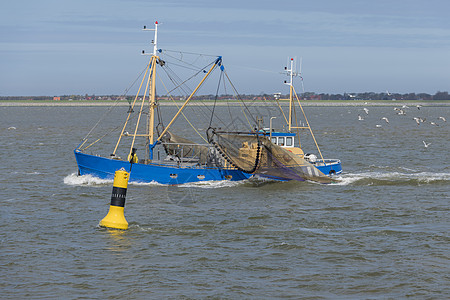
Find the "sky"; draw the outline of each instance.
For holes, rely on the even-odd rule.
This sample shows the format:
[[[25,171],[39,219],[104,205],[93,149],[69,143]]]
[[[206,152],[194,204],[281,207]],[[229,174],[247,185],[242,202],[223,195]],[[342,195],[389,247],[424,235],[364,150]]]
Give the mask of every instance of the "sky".
[[[211,0],[76,0],[17,0],[2,2],[0,12],[0,96],[49,96],[79,94],[99,95],[122,94],[147,62],[148,58],[140,55],[141,50],[151,51],[150,36],[141,30],[145,24],[149,29],[158,20],[158,47],[207,54],[220,55],[240,94],[288,93],[288,88],[281,83],[286,79],[281,73],[289,57],[301,58],[303,83],[305,92],[342,94],[363,92],[422,93],[434,94],[439,91],[450,91],[450,1],[446,0],[319,0],[315,1],[295,0],[282,1],[248,0],[215,1]]]

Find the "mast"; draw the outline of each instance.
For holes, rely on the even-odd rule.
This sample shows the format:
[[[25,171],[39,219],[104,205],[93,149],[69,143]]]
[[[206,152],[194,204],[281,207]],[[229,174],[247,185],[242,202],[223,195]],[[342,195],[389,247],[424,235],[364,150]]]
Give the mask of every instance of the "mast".
[[[293,78],[294,74],[293,69],[293,58],[291,58],[290,61],[290,68],[289,70],[286,66],[285,69],[286,72],[289,77],[290,81],[288,82],[285,81],[284,84],[289,85],[290,89],[289,104],[289,111],[288,124],[288,128],[289,132],[291,132],[292,126],[292,122],[293,98]]]
[[[156,86],[155,82],[156,74],[156,65],[159,58],[157,55],[158,48],[157,47],[157,35],[158,23],[159,22],[155,21],[155,29],[147,29],[144,25],[144,31],[154,31],[154,38],[152,41],[153,47],[153,51],[150,64],[151,66],[151,71],[149,75],[151,79],[150,83],[149,94],[149,106],[148,127],[147,131],[148,133],[148,141],[151,146],[154,142],[154,130],[155,110],[157,105],[156,102]],[[149,154],[149,159],[153,159],[152,150]]]
[[[299,129],[307,129],[309,130],[323,163],[326,165],[325,161],[323,157],[320,149],[305,113],[298,97],[293,86],[293,76],[300,76],[300,74],[294,71],[294,60],[292,57],[290,60],[290,69],[285,68],[287,73],[290,78],[290,82],[288,84],[285,80],[285,84],[290,85],[289,114],[289,119],[288,124],[289,128],[289,132],[291,132],[291,129],[297,129],[297,135],[298,139],[299,147],[301,147],[299,132],[298,133]],[[301,110],[307,126],[299,126],[296,123],[296,126],[292,126],[292,118],[294,105],[294,93],[296,98],[296,99]],[[295,122],[297,123],[297,118]]]
[[[136,95],[130,110],[129,109],[128,115],[112,155],[115,155],[118,147],[123,136],[130,136],[130,134],[124,132],[131,118],[131,114],[139,98],[140,92],[145,82],[146,83],[134,132],[131,136],[133,137],[130,149],[129,156],[133,153],[133,149],[136,137],[138,136],[147,138],[148,144],[153,144],[154,134],[154,121],[155,109],[157,105],[156,100],[156,89],[155,84],[156,70],[156,66],[160,58],[156,55],[157,51],[157,27],[158,23],[156,20],[154,29],[147,29],[145,25],[143,29],[145,31],[154,31],[155,35],[152,42],[153,46],[153,53],[151,54],[151,58],[147,67]],[[138,134],[138,129],[143,111],[147,94],[148,96],[149,107],[148,122],[148,126],[145,134]],[[151,161],[152,157],[152,148],[147,147],[146,152],[147,156]],[[141,55],[147,55],[144,50]]]

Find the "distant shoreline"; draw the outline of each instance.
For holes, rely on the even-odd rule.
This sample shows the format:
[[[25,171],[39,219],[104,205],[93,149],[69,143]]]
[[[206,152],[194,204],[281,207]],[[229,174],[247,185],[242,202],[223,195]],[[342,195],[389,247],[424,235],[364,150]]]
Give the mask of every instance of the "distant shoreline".
[[[443,106],[450,106],[450,100],[436,101],[400,100],[395,101],[375,100],[371,101],[345,100],[340,101],[326,100],[315,101],[307,100],[302,100],[301,102],[302,106],[343,106],[341,107],[350,106],[398,106],[403,105],[414,106],[418,105],[425,106],[432,106],[436,107]],[[100,107],[117,105],[115,106],[129,106],[129,103],[125,101],[118,102],[116,103],[112,101],[104,102],[106,101],[0,101],[0,107]],[[180,106],[184,103],[181,101],[177,101],[176,103],[170,102],[161,102],[159,106]],[[190,105],[213,105],[213,101],[192,101]],[[216,106],[239,105],[241,102],[222,102],[216,102]],[[256,102],[250,101],[243,101],[247,104],[257,105],[258,104],[265,105],[269,102],[264,102],[260,101]],[[288,102],[284,101],[281,105],[288,105]]]

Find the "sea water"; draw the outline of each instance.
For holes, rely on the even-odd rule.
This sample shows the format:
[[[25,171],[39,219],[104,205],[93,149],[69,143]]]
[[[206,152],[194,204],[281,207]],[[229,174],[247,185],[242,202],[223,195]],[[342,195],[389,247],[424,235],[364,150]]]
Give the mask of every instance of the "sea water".
[[[98,224],[108,211],[113,182],[89,176],[78,176],[73,151],[105,109],[101,107],[1,107],[0,112],[1,157],[0,172],[0,287],[2,299],[161,299],[234,298],[257,299],[286,298],[299,299],[444,299],[450,297],[450,265],[449,210],[450,192],[450,125],[437,117],[450,117],[450,107],[423,107],[419,110],[414,107],[408,108],[406,116],[396,115],[392,107],[370,107],[369,116],[359,107],[305,107],[309,120],[325,158],[340,158],[344,172],[337,184],[324,185],[307,182],[277,182],[260,180],[207,182],[171,186],[130,182],[128,187],[125,214],[130,226],[126,231],[99,228]],[[417,125],[414,116],[427,118],[427,122]],[[358,121],[358,113],[365,117],[365,121]],[[388,116],[389,124],[380,119]],[[430,119],[440,126],[430,125]]]

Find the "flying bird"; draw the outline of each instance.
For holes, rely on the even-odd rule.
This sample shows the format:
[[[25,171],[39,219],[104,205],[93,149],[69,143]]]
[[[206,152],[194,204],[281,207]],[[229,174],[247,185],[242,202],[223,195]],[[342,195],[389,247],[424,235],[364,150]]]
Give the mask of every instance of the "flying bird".
[[[385,120],[387,124],[388,122],[389,124],[389,121],[387,117],[382,117],[381,120]]]
[[[376,128],[381,128],[383,126],[378,124],[377,123]]]
[[[422,122],[424,121],[420,118],[416,117],[413,118],[417,124],[418,125],[420,125],[421,121]]]
[[[439,126],[439,124],[437,124],[434,122],[430,122],[430,124],[435,126]]]
[[[368,116],[369,110],[367,108],[363,108],[363,109]]]
[[[432,143],[427,143],[424,141],[423,140],[424,147],[427,148],[428,148],[428,146]]]
[[[363,116],[362,118],[361,115],[358,115],[358,120],[360,121],[364,120]]]
[[[441,116],[442,117],[437,118],[443,120],[445,123],[446,121],[446,119],[445,118]]]
[[[416,105],[416,106],[419,111],[421,106],[422,108],[422,105]]]

